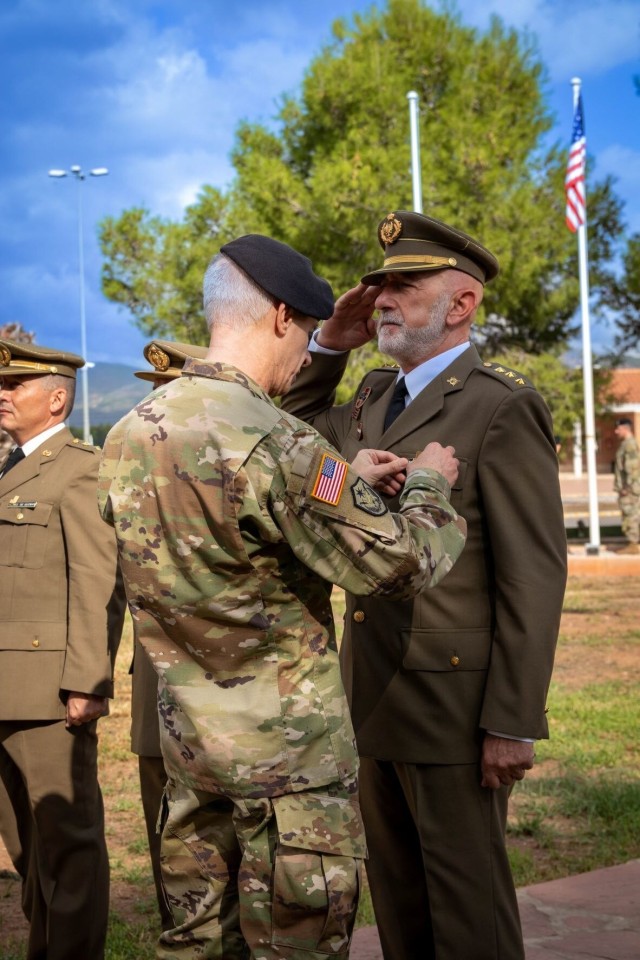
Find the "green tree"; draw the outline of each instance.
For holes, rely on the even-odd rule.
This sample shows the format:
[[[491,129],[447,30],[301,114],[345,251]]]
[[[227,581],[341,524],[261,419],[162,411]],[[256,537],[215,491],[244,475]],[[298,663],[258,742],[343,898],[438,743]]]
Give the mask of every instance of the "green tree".
[[[143,331],[201,340],[200,279],[209,256],[226,238],[246,232],[262,232],[287,242],[310,255],[317,269],[341,292],[382,259],[374,227],[388,210],[411,207],[410,149],[406,92],[416,89],[421,107],[421,155],[425,212],[455,224],[477,236],[500,258],[501,274],[487,289],[479,320],[491,350],[513,346],[537,353],[567,342],[579,297],[576,240],[564,226],[564,177],[568,147],[542,146],[553,122],[544,99],[545,72],[531,36],[506,29],[497,18],[485,33],[464,25],[454,12],[435,12],[421,0],[388,0],[385,6],[334,24],[331,42],[311,61],[298,96],[285,97],[272,128],[245,122],[238,128],[233,156],[236,177],[228,197],[208,186],[180,223],[167,222],[136,209],[103,223],[101,241],[106,260],[103,283],[104,294],[129,308]],[[620,233],[620,205],[608,180],[589,185],[592,286],[607,285],[612,239]],[[369,365],[377,359],[373,347],[362,353]]]
[[[178,223],[155,216],[140,207],[127,210],[118,218],[108,217],[101,222],[99,236],[101,249],[105,259],[102,270],[102,289],[106,297],[130,311],[137,326],[151,336],[165,336],[185,342],[207,343],[208,337],[202,310],[202,276],[212,253],[233,236],[225,227],[226,199],[219,191],[209,186],[204,186],[195,203],[186,209],[183,221]]]
[[[617,312],[617,320],[619,331],[617,338],[618,346],[622,348],[632,347],[640,343],[640,232],[629,238],[622,260],[623,270],[621,276],[616,278],[603,296],[604,303]]]
[[[456,224],[482,239],[501,261],[501,276],[487,288],[479,322],[487,325],[492,347],[515,345],[536,353],[567,341],[579,295],[575,238],[564,228],[564,179],[567,149],[542,149],[542,139],[553,123],[543,98],[544,71],[531,38],[507,29],[495,18],[486,34],[465,26],[451,12],[435,12],[419,0],[390,0],[385,7],[334,25],[332,42],[310,63],[299,98],[286,98],[279,115],[279,130],[274,133],[259,125],[241,124],[233,157],[238,176],[231,201],[233,210],[250,228],[266,232],[304,250],[339,290],[381,261],[373,225],[390,209],[411,207],[410,153],[406,99],[407,90],[417,90],[422,110],[421,147],[424,206],[427,213]],[[589,185],[593,278],[600,283],[609,279],[603,268],[620,227],[620,207],[609,181]]]

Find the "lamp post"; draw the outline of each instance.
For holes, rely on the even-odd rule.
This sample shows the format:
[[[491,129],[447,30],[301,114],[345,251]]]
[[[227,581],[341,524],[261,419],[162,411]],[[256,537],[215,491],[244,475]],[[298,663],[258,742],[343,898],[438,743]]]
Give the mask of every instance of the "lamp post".
[[[49,176],[55,178],[64,178],[70,174],[76,179],[77,185],[78,213],[78,240],[79,262],[80,294],[81,354],[86,363],[80,370],[82,384],[83,408],[83,438],[85,442],[91,442],[89,415],[88,369],[87,354],[84,279],[84,255],[82,193],[81,186],[87,176],[79,165],[72,165],[68,171],[60,169],[52,169],[48,171]],[[109,170],[105,167],[98,167],[90,170],[88,175],[96,177],[108,175]]]

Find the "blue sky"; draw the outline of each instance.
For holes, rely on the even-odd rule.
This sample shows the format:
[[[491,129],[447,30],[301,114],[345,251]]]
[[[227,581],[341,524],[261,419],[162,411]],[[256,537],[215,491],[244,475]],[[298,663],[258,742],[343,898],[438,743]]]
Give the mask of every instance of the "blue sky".
[[[128,315],[105,301],[100,292],[100,256],[96,240],[96,223],[106,214],[117,216],[126,207],[140,206],[176,219],[205,182],[224,188],[232,174],[228,157],[239,120],[270,122],[283,92],[295,93],[308,63],[329,40],[332,21],[370,8],[370,0],[275,0],[271,2],[218,0],[7,0],[0,7],[0,78],[2,85],[2,191],[0,195],[0,281],[3,291],[0,322],[19,321],[44,344],[80,352],[77,185],[71,178],[57,181],[46,176],[49,168],[108,167],[109,175],[82,183],[88,358],[94,361],[117,361],[138,365],[145,338],[133,325]],[[458,0],[463,21],[483,29],[494,12],[509,25],[534,33],[548,71],[548,103],[557,121],[552,137],[568,145],[572,110],[571,76],[582,77],[588,149],[600,174],[614,174],[630,231],[640,231],[640,97],[636,95],[632,76],[640,73],[640,0]],[[594,325],[594,345],[603,344],[612,337],[612,326]]]

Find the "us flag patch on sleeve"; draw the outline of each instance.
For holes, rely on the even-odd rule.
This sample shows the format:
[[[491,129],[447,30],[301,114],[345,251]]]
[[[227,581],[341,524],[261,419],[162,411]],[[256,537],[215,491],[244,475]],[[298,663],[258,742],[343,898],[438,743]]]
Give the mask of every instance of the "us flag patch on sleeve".
[[[347,474],[348,467],[347,463],[325,452],[322,458],[311,496],[316,499],[334,506],[338,504]]]

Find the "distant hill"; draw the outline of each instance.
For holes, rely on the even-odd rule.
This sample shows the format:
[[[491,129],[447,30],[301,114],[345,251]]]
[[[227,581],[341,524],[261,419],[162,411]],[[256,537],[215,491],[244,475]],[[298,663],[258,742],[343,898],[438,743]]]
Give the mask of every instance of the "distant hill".
[[[114,424],[133,408],[151,389],[151,383],[134,376],[134,368],[122,364],[98,363],[88,371],[89,391],[90,421],[91,426],[102,424]],[[79,372],[75,405],[69,420],[70,426],[81,427],[83,419],[82,390],[81,376]]]

